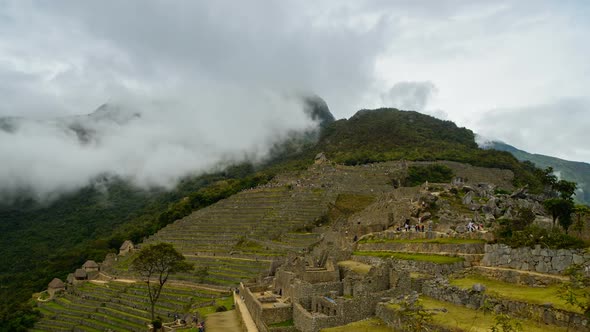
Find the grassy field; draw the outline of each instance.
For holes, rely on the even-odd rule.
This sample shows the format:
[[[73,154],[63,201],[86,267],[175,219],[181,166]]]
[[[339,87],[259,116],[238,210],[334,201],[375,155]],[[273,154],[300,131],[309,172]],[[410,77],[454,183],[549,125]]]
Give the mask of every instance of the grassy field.
[[[404,253],[400,252],[384,251],[356,251],[352,254],[359,256],[370,256],[382,258],[392,258],[404,260],[420,261],[429,262],[437,264],[451,264],[464,261],[462,257],[447,256],[430,254]]]
[[[231,310],[234,303],[233,301],[233,297],[231,296],[215,299],[215,305],[211,306],[203,307],[197,309],[196,311],[199,313],[200,317],[205,317],[208,315],[216,312],[217,307],[221,306],[225,306],[227,310]]]
[[[476,239],[468,239],[446,238],[438,238],[434,239],[363,239],[358,242],[361,243],[421,243],[444,244],[477,244],[486,243],[486,240]]]
[[[478,275],[475,275],[464,278],[450,280],[451,284],[466,289],[471,288],[473,284],[480,283],[486,285],[486,293],[508,299],[526,302],[536,304],[552,303],[555,308],[581,313],[579,309],[573,306],[566,304],[564,300],[559,297],[559,286],[555,285],[544,287],[531,287],[489,279]]]
[[[352,261],[342,261],[338,262],[338,266],[340,266],[348,268],[357,273],[362,274],[366,274],[370,271],[371,267],[371,265],[365,264],[360,262]]]
[[[461,331],[472,332],[488,332],[495,323],[495,316],[492,314],[485,314],[481,311],[475,310],[445,302],[438,301],[430,298],[425,297],[421,299],[423,304],[426,309],[446,308],[448,312],[439,312],[433,315],[433,323],[448,328],[454,328]],[[550,326],[529,320],[518,319],[525,331],[530,332],[540,332],[545,331],[564,332],[568,329],[555,326]]]
[[[322,329],[321,332],[348,332],[352,331],[359,332],[391,332],[395,331],[378,318],[372,318],[352,323],[344,326]]]

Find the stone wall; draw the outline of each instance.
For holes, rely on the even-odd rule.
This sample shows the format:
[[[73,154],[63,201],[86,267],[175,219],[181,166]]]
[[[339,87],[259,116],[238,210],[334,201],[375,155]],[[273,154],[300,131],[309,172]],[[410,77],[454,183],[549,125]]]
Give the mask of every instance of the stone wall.
[[[242,284],[240,288],[240,295],[244,297],[244,302],[254,321],[258,327],[286,321],[292,318],[292,306],[278,302],[271,307],[265,306],[257,299],[253,292],[262,291],[266,289],[262,287],[254,287],[250,288],[246,287]]]
[[[428,243],[405,243],[385,242],[383,243],[360,243],[357,248],[363,251],[383,251],[381,250],[400,252],[426,252],[436,254],[436,253],[459,254],[484,254],[484,243],[466,244],[450,244]]]
[[[342,325],[340,316],[315,316],[308,312],[300,303],[295,303],[293,309],[293,316],[295,327],[299,330],[303,332],[315,332],[319,331],[324,328]]]
[[[498,269],[481,266],[475,266],[474,269],[479,274],[491,279],[498,280],[513,284],[525,285],[532,287],[544,287],[555,284],[559,284],[564,281],[564,277],[557,275],[540,274],[530,271],[524,271],[508,269]]]
[[[590,254],[581,249],[545,249],[538,245],[533,248],[523,247],[514,249],[502,244],[487,244],[485,247],[485,255],[481,262],[481,266],[498,267],[553,274],[561,274],[572,264],[581,264],[589,266],[590,258]]]
[[[509,313],[518,317],[541,321],[546,324],[568,327],[576,331],[589,331],[587,318],[583,315],[554,308],[551,303],[541,305],[499,298],[490,295],[483,291],[476,291],[472,289],[463,289],[449,285],[447,280],[441,279],[434,280],[423,282],[422,293],[425,295],[441,301],[447,302],[467,307],[473,309],[480,309],[486,303],[497,312]]]
[[[438,264],[430,262],[418,261],[404,260],[389,258],[385,259],[371,256],[353,256],[353,260],[372,265],[376,265],[380,262],[387,262],[397,270],[404,270],[412,272],[427,273],[433,275],[447,275],[461,270],[465,267],[463,262],[459,262],[451,264]]]
[[[297,280],[294,284],[292,302],[295,303],[300,303],[306,308],[311,308],[311,297],[316,296],[322,295],[326,295],[333,291],[340,295],[343,291],[341,282],[335,282],[325,283],[311,284],[305,281]]]

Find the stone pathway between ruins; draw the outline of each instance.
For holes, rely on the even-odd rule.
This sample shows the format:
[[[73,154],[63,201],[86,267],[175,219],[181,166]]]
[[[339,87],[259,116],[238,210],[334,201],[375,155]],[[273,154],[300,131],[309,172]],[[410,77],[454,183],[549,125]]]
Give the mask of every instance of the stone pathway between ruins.
[[[206,330],[209,332],[228,332],[232,331],[239,332],[244,332],[244,331],[240,324],[240,320],[236,310],[230,310],[230,311],[215,313],[208,315],[206,319]]]

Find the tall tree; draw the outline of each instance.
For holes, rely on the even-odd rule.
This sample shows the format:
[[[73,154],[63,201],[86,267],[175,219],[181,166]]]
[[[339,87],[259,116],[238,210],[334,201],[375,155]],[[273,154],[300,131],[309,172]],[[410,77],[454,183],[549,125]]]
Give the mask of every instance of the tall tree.
[[[544,208],[551,213],[553,220],[553,226],[555,226],[555,221],[558,220],[560,225],[564,228],[565,232],[567,233],[570,225],[572,224],[572,220],[571,215],[574,210],[574,204],[571,199],[555,198],[550,199],[546,199],[543,203]]]
[[[150,303],[151,303],[151,318],[154,323],[154,313],[155,305],[160,295],[164,285],[167,281],[170,274],[178,272],[185,272],[193,269],[193,265],[185,261],[185,257],[179,252],[170,243],[158,243],[141,249],[138,255],[132,262],[132,269],[138,272],[145,280],[147,285]]]
[[[585,205],[575,205],[574,210],[574,212],[576,216],[576,221],[574,225],[574,228],[580,235],[585,225],[585,220],[586,216],[590,215],[590,207]]]

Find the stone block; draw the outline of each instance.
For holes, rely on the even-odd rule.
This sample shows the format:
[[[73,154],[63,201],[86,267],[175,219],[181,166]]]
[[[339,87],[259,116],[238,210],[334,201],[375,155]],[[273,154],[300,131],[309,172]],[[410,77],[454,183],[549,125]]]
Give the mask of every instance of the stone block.
[[[536,266],[535,270],[540,273],[546,273],[548,272],[548,268],[544,262],[545,261],[540,261]]]

